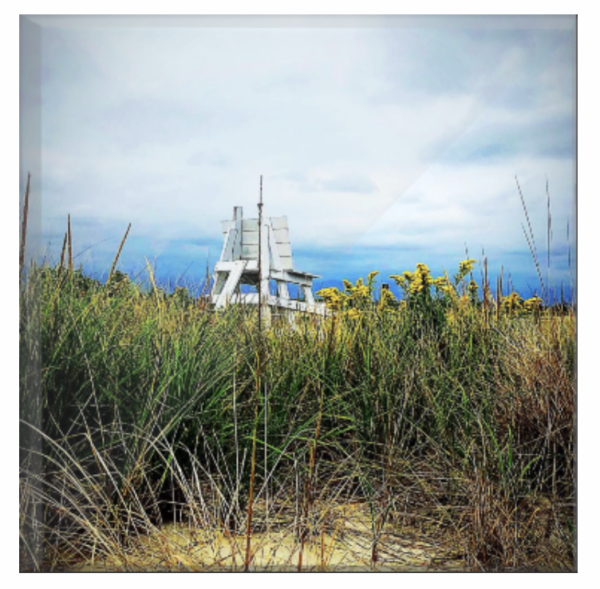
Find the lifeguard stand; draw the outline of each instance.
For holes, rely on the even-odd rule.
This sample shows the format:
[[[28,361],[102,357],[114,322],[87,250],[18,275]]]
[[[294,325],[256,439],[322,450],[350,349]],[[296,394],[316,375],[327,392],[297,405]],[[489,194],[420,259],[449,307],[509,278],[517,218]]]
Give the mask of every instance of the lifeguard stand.
[[[215,265],[211,298],[216,308],[222,308],[229,304],[238,303],[259,304],[259,290],[264,304],[281,309],[322,314],[328,314],[324,304],[315,302],[312,290],[313,279],[319,277],[314,274],[293,270],[292,256],[287,217],[263,217],[262,231],[259,232],[259,219],[243,219],[243,207],[234,207],[233,220],[222,221],[222,231],[224,235],[224,243],[219,261]],[[304,301],[292,300],[289,295],[288,284],[297,284],[304,296]],[[256,287],[257,293],[241,293],[241,285],[250,285]],[[278,287],[275,295],[270,293],[269,284],[272,279]],[[259,274],[259,234],[262,242],[260,246],[261,261]]]

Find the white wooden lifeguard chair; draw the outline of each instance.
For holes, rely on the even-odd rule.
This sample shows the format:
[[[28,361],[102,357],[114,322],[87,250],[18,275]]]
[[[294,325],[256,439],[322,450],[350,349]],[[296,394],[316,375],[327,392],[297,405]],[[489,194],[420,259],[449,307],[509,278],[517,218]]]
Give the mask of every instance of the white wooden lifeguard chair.
[[[294,270],[287,217],[263,217],[262,228],[259,232],[259,219],[243,219],[243,207],[234,207],[233,220],[222,221],[222,231],[224,235],[224,243],[219,261],[215,264],[211,299],[216,308],[222,308],[229,304],[242,303],[259,304],[259,290],[263,304],[267,307],[328,315],[324,303],[315,302],[312,290],[313,279],[320,277],[314,274]],[[304,300],[294,300],[290,298],[288,284],[298,285]],[[241,285],[250,285],[256,287],[256,292],[241,293]],[[270,294],[270,281],[274,281],[277,288],[276,294]],[[259,250],[262,260],[259,266]],[[259,234],[262,242],[259,247]]]

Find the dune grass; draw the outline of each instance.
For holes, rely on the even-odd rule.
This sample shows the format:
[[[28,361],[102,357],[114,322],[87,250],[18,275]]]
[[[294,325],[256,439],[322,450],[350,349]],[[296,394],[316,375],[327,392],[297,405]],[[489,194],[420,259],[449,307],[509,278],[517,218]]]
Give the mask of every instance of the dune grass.
[[[216,313],[203,298],[192,298],[184,288],[166,296],[152,280],[144,288],[116,270],[104,286],[67,267],[30,267],[21,294],[21,399],[20,540],[22,569],[61,570],[83,565],[135,570],[267,569],[281,560],[263,547],[285,536],[288,569],[321,571],[336,562],[378,568],[408,566],[390,556],[398,546],[426,541],[438,551],[428,562],[452,557],[462,570],[574,570],[574,475],[575,316],[572,308],[547,309],[538,301],[493,297],[487,284],[477,285],[466,280],[474,262],[466,260],[453,278],[433,279],[425,265],[393,278],[406,290],[403,302],[386,292],[376,296],[375,273],[340,292],[330,288],[320,294],[334,312],[331,317],[299,316],[294,323],[273,317],[258,328],[256,307],[232,307]],[[361,533],[335,514],[356,505],[363,527]],[[363,550],[353,557],[325,558],[348,545],[349,538]],[[180,543],[167,529],[185,530],[185,559]],[[140,544],[152,545],[152,558],[141,560]]]

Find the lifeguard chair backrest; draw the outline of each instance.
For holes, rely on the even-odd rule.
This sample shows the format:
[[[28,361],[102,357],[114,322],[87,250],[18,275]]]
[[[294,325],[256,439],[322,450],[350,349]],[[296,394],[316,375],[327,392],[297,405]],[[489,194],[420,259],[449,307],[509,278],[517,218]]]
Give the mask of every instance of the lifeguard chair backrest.
[[[290,241],[289,230],[286,216],[280,217],[271,217],[270,222],[280,261],[282,270],[293,270],[291,245]]]
[[[229,239],[224,248],[225,261],[248,260],[258,260],[259,242],[258,219],[246,219],[242,217],[242,207],[236,207],[234,211],[234,219],[222,221],[222,231],[226,236],[230,230],[242,231],[240,237],[234,231],[229,235]],[[278,269],[289,271],[293,270],[292,255],[287,216],[269,218],[265,224],[268,231],[272,232],[273,242],[267,234],[263,243],[275,243],[279,259]]]
[[[258,260],[259,242],[258,219],[242,219],[241,258],[243,260]]]
[[[266,224],[268,230],[273,232],[282,270],[293,270],[291,246],[287,221],[287,217],[271,217]],[[259,242],[258,219],[243,219],[241,224],[242,228],[241,251],[241,260],[258,260]],[[266,241],[268,244],[268,236],[265,236]]]

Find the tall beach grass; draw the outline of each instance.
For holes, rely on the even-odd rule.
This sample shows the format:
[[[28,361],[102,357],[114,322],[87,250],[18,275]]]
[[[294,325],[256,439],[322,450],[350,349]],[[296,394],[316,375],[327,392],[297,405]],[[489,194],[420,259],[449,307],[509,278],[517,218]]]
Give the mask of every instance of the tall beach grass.
[[[149,287],[140,286],[113,268],[107,284],[100,284],[69,265],[29,267],[21,291],[21,396],[20,541],[22,569],[59,570],[85,565],[130,570],[255,570],[278,566],[301,571],[349,566],[406,568],[398,547],[425,542],[428,548],[421,560],[431,567],[454,562],[463,570],[574,570],[574,467],[575,317],[572,308],[554,308],[492,293],[486,279],[481,286],[467,282],[468,259],[456,275],[435,282],[425,265],[394,278],[407,291],[403,302],[377,289],[375,273],[356,284],[320,293],[334,311],[331,317],[301,316],[294,323],[274,317],[258,329],[256,307],[233,306],[216,313],[203,297],[194,298],[183,288],[168,296],[157,287],[149,267]],[[288,546],[285,563],[276,557],[277,546]],[[341,548],[356,556],[335,559]],[[30,385],[39,368],[39,389]]]

